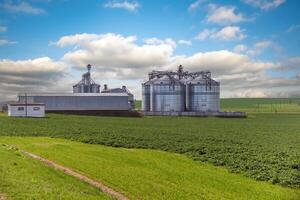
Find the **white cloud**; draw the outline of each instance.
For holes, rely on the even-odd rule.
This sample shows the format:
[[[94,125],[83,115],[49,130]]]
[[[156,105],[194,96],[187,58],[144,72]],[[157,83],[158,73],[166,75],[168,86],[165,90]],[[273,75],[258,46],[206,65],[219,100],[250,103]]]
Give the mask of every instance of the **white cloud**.
[[[130,11],[136,11],[140,6],[138,2],[129,2],[125,0],[126,1],[109,1],[105,4],[104,5],[105,8],[113,8],[124,9]]]
[[[234,48],[234,52],[239,53],[244,53],[248,48],[248,47],[242,44],[238,44],[240,45],[236,45]]]
[[[172,61],[167,68],[174,70],[181,63],[188,71],[211,70],[213,77],[221,82],[221,95],[224,97],[266,97],[287,96],[296,94],[300,95],[300,88],[296,86],[300,85],[300,79],[298,78],[274,77],[267,75],[267,71],[280,69],[281,63],[255,61],[246,55],[235,53],[225,50],[221,51],[216,51],[201,53],[197,53],[191,56],[176,56],[172,58]]]
[[[215,33],[217,30],[215,29],[205,29],[199,33],[195,38],[195,39],[200,40],[202,41],[207,39],[211,37],[211,35]]]
[[[268,10],[276,8],[282,4],[285,3],[285,0],[242,0],[246,3],[254,7],[257,7],[261,9],[262,10]]]
[[[119,77],[129,78],[141,78],[141,74],[147,73],[147,71],[154,67],[159,67],[166,64],[173,53],[173,51],[176,46],[176,42],[170,38],[163,40],[152,38],[146,39],[142,45],[136,44],[137,38],[134,36],[125,37],[120,35],[110,33],[108,34],[81,34],[66,36],[59,39],[55,44],[62,47],[67,46],[77,46],[77,49],[74,50],[67,53],[63,56],[63,60],[70,63],[77,68],[85,67],[87,63],[89,63],[95,66],[95,70],[101,73],[102,77],[121,78]]]
[[[7,27],[3,26],[0,26],[0,33],[6,32],[7,31]]]
[[[176,45],[176,41],[172,40],[174,39],[168,38],[164,40],[163,40],[156,38],[148,38],[144,40],[145,43],[151,45],[159,45],[164,44],[169,45],[175,48],[177,44]]]
[[[295,56],[297,57],[291,57],[282,62],[280,69],[284,70],[295,71],[299,73],[298,75],[300,79],[300,56]]]
[[[241,40],[245,38],[247,36],[244,34],[244,30],[240,29],[240,27],[234,26],[228,26],[221,29],[221,30],[213,34],[211,37],[214,38],[221,40]]]
[[[254,44],[253,48],[248,50],[246,53],[252,56],[255,56],[260,54],[266,49],[272,47],[276,48],[274,43],[272,41],[268,40],[262,40],[264,41],[260,41]]]
[[[237,26],[227,26],[223,28],[218,30],[216,29],[205,29],[196,36],[195,39],[199,40],[214,39],[226,41],[235,40],[241,40],[245,38],[247,36],[243,33],[246,32],[239,27]]]
[[[0,39],[0,46],[7,45],[15,44],[18,42],[14,41],[11,41],[3,39]]]
[[[190,56],[182,55],[175,55],[174,51],[176,47],[176,42],[170,38],[165,39],[149,38],[142,42],[138,41],[137,36],[124,36],[110,33],[108,34],[86,34],[66,35],[53,44],[55,44],[60,47],[77,46],[76,47],[65,54],[60,62],[54,61],[47,57],[28,60],[0,60],[0,93],[7,97],[13,97],[17,92],[32,91],[40,92],[59,91],[70,91],[72,86],[79,77],[75,79],[71,78],[65,78],[70,76],[66,63],[70,63],[76,69],[80,69],[85,70],[85,66],[89,63],[93,65],[93,76],[95,80],[101,84],[112,81],[116,86],[127,84],[134,93],[136,98],[140,98],[140,83],[147,78],[147,73],[152,70],[176,70],[177,66],[181,64],[189,71],[211,70],[213,77],[217,80],[221,81],[221,95],[224,97],[250,97],[281,96],[300,95],[300,89],[299,87],[300,81],[296,74],[299,74],[300,61],[299,57],[290,58],[287,62],[279,63],[257,61],[246,55],[225,50],[205,52],[198,52]],[[270,77],[267,72],[271,70],[279,72],[284,69],[295,72],[295,77]],[[266,41],[261,41],[256,43],[253,47],[260,48],[267,48],[271,44]],[[248,51],[246,46],[238,45],[240,51],[244,52]]]
[[[79,34],[64,36],[60,38],[57,42],[51,42],[50,45],[56,45],[62,47],[68,46],[70,45],[74,45],[79,43],[83,43],[98,39],[99,38],[101,38],[101,35],[94,34],[90,34],[84,33],[83,34]]]
[[[300,24],[296,24],[298,25],[292,25],[288,28],[286,32],[288,32],[289,33],[294,31],[300,29]]]
[[[188,9],[190,11],[194,11],[195,10],[207,0],[197,0],[191,4],[190,5]]]
[[[5,1],[5,3],[1,3],[0,6],[1,7],[7,11],[10,12],[17,13],[21,13],[32,14],[36,15],[45,13],[45,10],[41,9],[43,8],[38,8],[33,6],[30,4],[26,2],[22,2],[14,4],[10,1]]]
[[[269,47],[273,44],[272,41],[267,40],[263,40],[265,41],[262,41],[255,43],[254,47],[258,49],[264,49]]]
[[[180,40],[179,39],[178,44],[187,45],[189,46],[192,45],[192,42],[188,40]]]
[[[52,75],[52,73],[55,77],[57,74],[61,74],[66,68],[65,64],[64,64],[60,62],[56,62],[52,61],[49,57],[43,57],[39,58],[26,60],[21,60],[13,61],[15,60],[4,59],[0,60],[0,69],[1,75],[20,75],[25,77],[29,77],[39,75],[44,75],[50,78]],[[48,80],[43,80],[46,81]]]
[[[117,77],[117,74],[122,74],[126,76],[136,76],[140,77],[144,75],[139,73],[140,72],[150,71],[154,67],[169,66],[174,67],[181,63],[195,69],[201,67],[208,67],[218,74],[227,73],[235,73],[250,72],[264,70],[278,66],[273,63],[261,62],[253,62],[248,56],[227,51],[217,51],[202,53],[197,53],[189,57],[173,55],[175,46],[165,40],[160,40],[156,38],[151,38],[145,41],[145,44],[138,45],[136,36],[131,36],[125,37],[120,35],[112,34],[93,35],[93,39],[89,40],[83,39],[83,35],[89,38],[90,34],[80,34],[76,35],[64,36],[56,43],[62,46],[67,46],[62,44],[64,40],[69,46],[70,44],[78,46],[78,49],[69,52],[64,55],[63,60],[69,62],[74,66],[85,67],[88,62],[95,66],[95,70],[102,73],[104,72],[114,74],[113,77]]]
[[[241,54],[234,53],[226,50],[219,51],[214,51],[202,53],[200,52],[195,54],[191,56],[176,56],[172,58],[172,62],[169,64],[170,68],[174,68],[180,64],[182,64],[192,70],[210,70],[216,75],[232,74],[249,73],[253,73],[270,69],[277,68],[279,65],[269,62],[255,62],[251,60],[248,56]]]
[[[35,92],[42,91],[46,92],[53,91],[59,91],[65,84],[62,82],[58,82],[64,78],[65,73],[67,73],[67,68],[65,64],[61,62],[56,62],[51,59],[47,57],[42,57],[40,58],[24,60],[14,60],[4,59],[0,60],[0,91],[1,95],[0,100],[16,97],[16,94],[20,92]]]
[[[221,25],[227,25],[234,24],[246,21],[249,21],[249,19],[246,19],[244,15],[241,13],[239,13],[237,12],[235,7],[231,6],[219,6],[215,4],[209,4],[209,10],[206,21],[210,23],[215,23]]]

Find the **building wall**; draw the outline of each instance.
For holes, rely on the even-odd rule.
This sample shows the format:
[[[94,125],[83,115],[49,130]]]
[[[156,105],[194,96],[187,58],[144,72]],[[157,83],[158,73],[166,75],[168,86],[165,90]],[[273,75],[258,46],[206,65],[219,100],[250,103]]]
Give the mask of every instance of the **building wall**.
[[[130,110],[131,107],[128,101],[128,95],[120,96],[111,96],[105,95],[107,96],[28,96],[27,99],[36,103],[44,103],[46,106],[46,111],[66,111],[87,110]],[[19,101],[24,102],[26,97],[23,96],[19,96]]]
[[[12,105],[14,106],[8,105],[8,116],[19,117],[45,117],[45,106],[41,105],[26,106],[22,105]],[[27,116],[26,113],[26,108],[27,106]]]

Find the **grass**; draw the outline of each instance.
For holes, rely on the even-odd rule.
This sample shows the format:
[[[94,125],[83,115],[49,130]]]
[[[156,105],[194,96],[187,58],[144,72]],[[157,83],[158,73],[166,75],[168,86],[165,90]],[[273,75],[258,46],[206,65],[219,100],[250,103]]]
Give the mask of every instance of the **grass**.
[[[6,146],[0,145],[0,194],[9,199],[111,199],[98,190],[74,178],[64,174],[64,173],[45,166],[38,161],[36,161],[23,155],[18,151],[14,149],[9,149]]]
[[[256,114],[250,114],[248,118],[244,119],[204,118],[174,117],[156,117],[134,118],[104,117],[61,115],[50,114],[46,119],[20,118],[9,118],[4,115],[0,116],[0,135],[13,136],[45,136],[69,139],[87,143],[100,144],[117,147],[155,149],[184,154],[194,159],[206,162],[211,163],[217,166],[224,166],[232,172],[239,173],[257,180],[268,181],[272,183],[290,187],[300,188],[300,114],[282,114],[258,113]]]
[[[300,98],[230,98],[228,99],[222,99],[221,102],[221,106],[222,110],[227,111],[232,111],[230,110],[236,111],[236,110],[240,111],[251,112],[261,112],[276,113],[280,112],[293,113],[299,113],[300,111]]]
[[[137,110],[141,110],[142,106],[142,101],[140,100],[135,100],[135,109]]]
[[[270,199],[274,200],[279,199],[299,199],[300,194],[299,190],[285,188],[267,183],[263,182],[258,182],[240,175],[230,173],[224,169],[215,167],[211,165],[193,161],[185,156],[153,150],[114,148],[100,145],[96,145],[84,144],[61,139],[21,137],[0,137],[0,143],[11,144],[16,145],[28,151],[33,152],[65,166],[70,167],[95,179],[101,180],[117,190],[125,192],[126,195],[134,199],[236,199]]]

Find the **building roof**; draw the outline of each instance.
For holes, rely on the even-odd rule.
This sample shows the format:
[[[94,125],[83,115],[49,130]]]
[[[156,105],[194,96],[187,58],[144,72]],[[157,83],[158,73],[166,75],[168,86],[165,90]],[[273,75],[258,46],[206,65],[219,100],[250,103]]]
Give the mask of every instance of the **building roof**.
[[[143,83],[143,85],[156,84],[185,84],[189,83],[196,84],[200,84],[202,83],[207,84],[220,85],[220,82],[216,81],[215,80],[211,78],[211,72],[209,71],[204,71],[192,72],[184,71],[182,65],[180,65],[177,71],[173,72],[174,71],[153,71],[148,74],[149,78],[149,80]]]
[[[123,88],[113,88],[109,89],[105,89],[100,92],[104,94],[106,93],[107,95],[107,93],[112,94],[117,93],[121,94],[122,93],[130,95],[134,95],[126,88],[125,89]]]
[[[0,106],[11,104],[16,103],[18,103],[18,101],[3,101],[5,102],[0,102]]]
[[[125,91],[121,88],[111,88],[113,89],[102,90],[102,93],[106,93],[104,92],[108,93],[110,92],[113,93],[123,93],[127,91]]]
[[[12,106],[45,106],[45,104],[43,103],[26,103],[28,104],[22,103],[11,103],[7,105]]]

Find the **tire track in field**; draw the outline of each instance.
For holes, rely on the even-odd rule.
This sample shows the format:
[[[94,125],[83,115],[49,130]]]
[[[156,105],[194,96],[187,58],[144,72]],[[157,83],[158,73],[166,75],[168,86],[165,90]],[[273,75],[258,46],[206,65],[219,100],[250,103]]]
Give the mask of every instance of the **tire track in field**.
[[[25,151],[21,150],[21,151],[23,154],[36,160],[38,160],[42,162],[48,166],[62,171],[67,174],[76,178],[93,186],[99,189],[103,192],[119,200],[128,200],[130,199],[122,194],[123,193],[118,192],[111,188],[107,186],[103,183],[99,181],[96,181],[71,169],[58,164],[50,160],[44,158],[35,154]],[[4,200],[6,198],[2,199],[0,195],[0,200]]]

